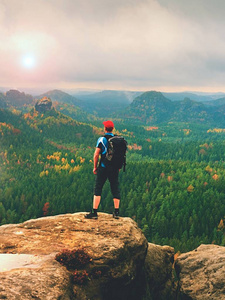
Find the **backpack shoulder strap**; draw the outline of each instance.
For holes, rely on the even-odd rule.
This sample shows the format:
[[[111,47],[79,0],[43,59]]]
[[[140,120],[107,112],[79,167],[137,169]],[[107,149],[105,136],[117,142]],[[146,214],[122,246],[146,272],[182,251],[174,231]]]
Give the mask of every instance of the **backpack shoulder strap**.
[[[105,134],[104,137],[108,140],[113,137],[118,136],[114,134],[113,136],[111,135]]]
[[[113,136],[105,134],[104,136],[101,137],[108,139],[106,140],[108,141],[112,136],[113,138]],[[100,166],[104,159],[104,157],[103,159],[101,155],[101,158],[99,162],[99,166]]]
[[[106,134],[103,136],[107,138],[108,137],[109,138],[114,136],[118,136],[116,134],[110,135],[112,134]]]
[[[111,135],[107,135],[105,133],[104,137],[108,140],[111,136],[112,137]]]

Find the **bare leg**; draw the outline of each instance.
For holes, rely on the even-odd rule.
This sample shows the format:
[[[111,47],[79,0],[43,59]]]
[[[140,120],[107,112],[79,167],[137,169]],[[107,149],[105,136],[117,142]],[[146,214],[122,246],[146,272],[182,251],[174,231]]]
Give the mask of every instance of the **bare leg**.
[[[115,209],[119,209],[120,199],[115,198],[113,199],[114,203],[114,207]]]
[[[98,196],[94,195],[93,202],[93,209],[98,209],[98,205],[99,206],[101,200],[101,196]]]

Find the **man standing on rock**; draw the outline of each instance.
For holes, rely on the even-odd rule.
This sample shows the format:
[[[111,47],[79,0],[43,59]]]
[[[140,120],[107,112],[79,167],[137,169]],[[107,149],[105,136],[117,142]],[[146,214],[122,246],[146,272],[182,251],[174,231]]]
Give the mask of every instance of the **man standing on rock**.
[[[94,167],[93,172],[96,176],[97,174],[94,192],[93,205],[93,209],[90,213],[85,215],[85,218],[90,219],[97,219],[98,217],[97,211],[101,200],[102,189],[107,179],[109,180],[114,203],[114,210],[113,217],[117,219],[119,218],[119,214],[120,194],[118,177],[119,173],[119,168],[115,164],[107,163],[105,158],[106,158],[107,151],[109,146],[109,142],[108,140],[112,137],[118,137],[113,134],[114,125],[112,121],[108,120],[103,122],[105,132],[105,136],[100,137],[97,142],[96,149],[94,153]],[[101,156],[99,167],[98,164],[99,156]]]

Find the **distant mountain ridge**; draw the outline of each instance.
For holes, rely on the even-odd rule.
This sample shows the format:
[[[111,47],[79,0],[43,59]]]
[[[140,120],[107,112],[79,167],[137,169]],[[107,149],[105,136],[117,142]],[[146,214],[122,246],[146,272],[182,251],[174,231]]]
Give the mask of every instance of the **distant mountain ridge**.
[[[0,108],[6,109],[11,107],[10,106],[20,109],[22,108],[22,111],[29,111],[33,105],[33,108],[39,99],[40,100],[46,97],[54,103],[53,106],[61,112],[71,117],[76,120],[81,121],[85,121],[93,119],[93,117],[89,115],[86,111],[83,111],[80,107],[80,101],[76,98],[62,91],[58,90],[52,90],[38,96],[34,97],[28,94],[26,94],[17,90],[10,90],[4,94],[0,92]],[[25,109],[24,106],[29,106]]]
[[[125,110],[125,114],[124,116],[129,119],[136,119],[146,123],[150,123],[159,122],[163,118],[166,122],[168,119],[169,113],[171,113],[171,109],[173,109],[173,106],[172,101],[163,96],[162,93],[153,91],[151,92],[146,92],[135,98],[128,108]]]
[[[66,103],[74,105],[80,105],[80,101],[75,97],[71,95],[60,90],[55,89],[42,94],[36,97],[37,98],[42,99],[40,98],[46,97],[50,98],[52,101],[56,101],[62,103]]]
[[[17,90],[10,90],[5,93],[5,102],[16,107],[21,106],[25,104],[30,104],[32,103],[34,99],[32,95],[26,94]]]
[[[215,100],[213,100],[206,102],[204,102],[205,105],[212,106],[220,106],[225,104],[225,97],[220,98]]]
[[[78,96],[81,101],[81,108],[82,108],[87,111],[87,112],[92,113],[101,117],[105,117],[105,115],[112,115],[116,112],[118,112],[122,110],[128,106],[133,100],[136,96],[138,96],[142,92],[123,91],[107,90],[103,90],[105,91],[97,92],[98,93],[80,95]]]
[[[199,93],[199,94],[192,92],[179,92],[175,93],[169,92],[162,92],[163,95],[169,99],[173,101],[181,101],[186,98],[190,98],[190,99],[198,102],[202,102],[206,103],[210,101],[213,102],[214,100],[225,96],[225,94],[223,93],[210,94],[208,93]]]
[[[35,97],[16,90],[11,90],[5,93],[0,93],[0,108],[10,108],[10,106],[17,108],[22,108],[22,111],[29,111],[30,107],[35,105],[35,101],[46,96],[51,99],[55,108],[61,112],[79,121],[84,122],[96,120],[96,118],[115,118],[138,122],[142,124],[157,124],[165,122],[195,122],[202,123],[204,122],[221,126],[225,126],[224,115],[225,117],[225,97],[221,97],[217,99],[214,97],[224,94],[204,95],[196,95],[192,93],[162,93],[155,91],[151,91],[143,92],[107,90],[90,94],[80,94],[79,98],[59,90],[55,89]],[[191,97],[181,98],[186,95]],[[197,102],[195,99],[201,99]]]
[[[186,98],[181,101],[173,101],[165,97],[162,93],[154,91],[143,93],[143,94],[134,99],[134,101],[123,111],[122,115],[125,119],[134,120],[141,123],[146,124],[157,124],[165,122],[170,122],[174,121],[179,122],[197,122],[199,123],[208,122],[211,124],[216,124],[225,126],[225,104],[211,107],[207,106],[203,103],[199,102]],[[218,101],[217,103],[223,103],[222,99],[220,102]]]
[[[68,94],[62,91],[58,90],[51,90],[41,95],[37,96],[37,98],[42,99],[46,97],[49,99],[53,102],[53,106],[62,113],[78,121],[88,121],[93,119],[92,115],[88,114],[86,111],[81,108],[81,101],[75,97]]]
[[[12,106],[17,108],[22,106],[32,104],[34,100],[33,96],[17,90],[10,90],[5,93],[0,93],[0,108],[6,108]]]

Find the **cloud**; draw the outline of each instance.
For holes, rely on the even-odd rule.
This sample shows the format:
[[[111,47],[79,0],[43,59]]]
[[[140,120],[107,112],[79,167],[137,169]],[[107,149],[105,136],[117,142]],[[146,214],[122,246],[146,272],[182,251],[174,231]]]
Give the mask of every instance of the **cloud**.
[[[162,0],[113,0],[53,0],[25,1],[9,0],[0,2],[0,33],[2,37],[0,44],[0,64],[5,77],[0,81],[0,85],[8,84],[28,86],[46,85],[50,84],[56,88],[67,86],[75,87],[81,85],[92,86],[97,85],[103,88],[158,88],[168,87],[172,89],[183,88],[219,86],[223,85],[225,51],[225,42],[223,38],[224,26],[224,20],[223,13],[225,6],[222,0],[217,0],[216,5],[209,0],[172,1]],[[36,67],[32,70],[25,70],[21,64],[21,57],[26,54],[31,54],[36,57]]]

